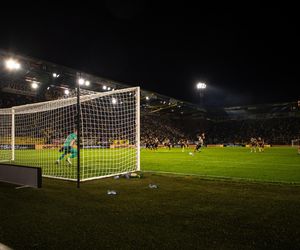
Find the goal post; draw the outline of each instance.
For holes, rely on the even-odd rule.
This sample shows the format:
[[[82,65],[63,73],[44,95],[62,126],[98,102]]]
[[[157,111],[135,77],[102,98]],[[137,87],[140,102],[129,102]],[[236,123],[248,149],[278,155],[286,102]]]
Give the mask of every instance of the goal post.
[[[6,109],[0,109],[0,162],[5,162],[13,160],[12,137],[13,128],[12,123],[12,110],[8,108],[4,108]]]
[[[15,150],[14,152],[15,148],[15,111],[13,107],[11,110],[11,160],[14,161],[15,157]]]
[[[291,142],[291,146],[294,147],[299,147],[300,143],[300,139],[293,139]]]
[[[76,96],[62,99],[19,106],[8,109],[0,109],[0,160],[10,161],[14,165],[41,167],[43,176],[54,178],[76,181],[80,170],[80,181],[92,180],[140,170],[140,87],[135,87],[105,92],[84,92],[79,99],[80,121],[80,131],[76,130],[78,123],[78,101]],[[78,161],[78,151],[80,151],[80,161]],[[80,138],[79,142],[76,137]]]

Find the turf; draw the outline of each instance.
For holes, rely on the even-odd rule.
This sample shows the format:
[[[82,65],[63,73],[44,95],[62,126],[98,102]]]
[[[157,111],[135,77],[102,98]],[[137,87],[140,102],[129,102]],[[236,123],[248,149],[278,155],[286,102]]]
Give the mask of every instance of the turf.
[[[155,174],[146,174],[143,179],[116,179],[111,178],[84,183],[79,190],[75,188],[75,183],[48,179],[44,179],[44,185],[42,189],[15,189],[10,185],[0,183],[0,242],[15,249],[300,249],[300,187],[288,185],[246,183],[202,180],[196,177],[163,176]],[[106,195],[108,189],[114,189],[119,193],[115,196]],[[148,189],[149,182],[159,185],[158,189]]]
[[[161,149],[155,152],[154,151],[144,150],[141,155],[142,159],[141,164],[143,170],[162,172],[167,172],[198,175],[216,178],[216,177],[259,181],[268,182],[300,183],[300,156],[295,148],[287,147],[274,147],[265,149],[265,151],[260,153],[251,153],[248,148],[229,147],[227,148],[204,148],[202,152],[198,152],[193,155],[188,154],[193,150],[187,150],[183,152],[179,149],[171,150],[165,149]]]
[[[191,149],[183,152],[179,149],[160,149],[157,151],[153,151],[142,149],[141,154],[141,169],[145,171],[168,172],[182,174],[196,175],[204,177],[239,179],[267,182],[300,183],[300,156],[295,148],[287,147],[277,147],[267,148],[263,153],[250,153],[249,148],[237,148],[230,147],[226,148],[205,148],[200,152],[190,155]],[[117,171],[126,172],[135,168],[129,162],[134,162],[136,157],[135,152],[121,149],[104,149],[96,150],[91,149],[83,151],[85,163],[81,170],[82,176],[86,178],[112,174]],[[43,174],[50,175],[55,172],[56,176],[76,179],[76,157],[73,161],[73,166],[69,167],[64,160],[59,166],[53,164],[60,154],[55,150],[16,150],[16,161],[11,163],[33,166],[39,166],[43,168]],[[115,162],[120,160],[125,161],[128,165],[121,167],[115,168]]]
[[[142,169],[146,172],[143,179],[110,178],[82,183],[81,188],[77,189],[75,183],[43,178],[43,189],[17,189],[12,185],[0,183],[0,242],[15,249],[300,249],[300,177],[299,173],[300,157],[293,148],[271,148],[262,153],[251,153],[245,148],[204,148],[202,152],[191,155],[187,151],[183,153],[178,149],[164,149],[154,152],[143,149],[141,155]],[[118,194],[114,196],[107,195],[107,190],[116,190]],[[158,184],[158,189],[149,189],[149,183]]]

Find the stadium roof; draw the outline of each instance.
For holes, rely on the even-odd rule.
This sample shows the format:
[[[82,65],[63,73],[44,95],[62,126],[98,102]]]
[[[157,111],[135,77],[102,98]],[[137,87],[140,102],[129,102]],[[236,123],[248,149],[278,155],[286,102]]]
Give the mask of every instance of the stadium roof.
[[[3,63],[7,58],[13,58],[19,61],[21,65],[21,69],[17,72],[12,72],[5,70],[4,65],[2,64],[0,78],[1,90],[4,92],[10,92],[16,94],[33,96],[38,100],[48,98],[43,94],[51,90],[55,90],[58,95],[63,96],[66,88],[74,89],[75,85],[79,78],[83,78],[91,82],[90,87],[82,87],[89,90],[99,92],[136,86],[136,84],[131,84],[123,83],[113,80],[97,76],[56,64],[42,60],[18,55],[1,50],[0,51],[0,59]],[[174,98],[150,91],[142,89],[141,92],[141,102],[142,110],[152,113],[175,113],[181,115],[203,114],[206,110],[197,105],[179,100]],[[30,84],[35,83],[39,85],[39,89],[32,89]],[[54,72],[59,77],[53,77]]]
[[[2,92],[15,94],[33,97],[35,101],[46,100],[54,97],[46,93],[55,93],[55,98],[63,97],[65,89],[74,89],[79,78],[84,78],[90,82],[90,86],[84,86],[86,89],[99,92],[136,86],[137,84],[122,83],[117,81],[97,76],[42,60],[14,54],[6,51],[0,50],[0,61],[3,62],[0,68],[0,86]],[[245,106],[221,108],[207,109],[202,108],[198,105],[183,101],[151,91],[141,89],[141,110],[147,113],[170,115],[174,117],[205,118],[211,119],[222,118],[246,118],[257,117],[257,115],[278,114],[298,113],[299,110],[296,102],[291,103],[269,104],[250,106]],[[20,70],[13,72],[6,70],[4,63],[8,58],[14,58],[20,62],[21,66]],[[31,88],[32,83],[36,83],[39,87],[35,89]]]

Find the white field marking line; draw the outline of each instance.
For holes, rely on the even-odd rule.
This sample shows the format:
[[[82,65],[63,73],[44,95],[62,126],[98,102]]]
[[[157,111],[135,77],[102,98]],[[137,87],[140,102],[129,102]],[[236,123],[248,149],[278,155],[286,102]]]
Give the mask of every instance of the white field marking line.
[[[193,176],[205,178],[214,179],[220,178],[219,179],[238,180],[246,180],[254,182],[262,182],[281,183],[286,183],[291,184],[295,183],[296,184],[300,184],[300,182],[295,182],[281,181],[279,180],[277,181],[265,179],[257,179],[238,177],[224,176],[210,175],[206,175],[187,173],[170,172],[164,171],[144,171],[142,172],[151,173],[156,173],[167,174],[183,176]]]
[[[31,186],[25,185],[17,187],[14,189],[18,189],[29,188]],[[0,248],[0,250],[1,250],[1,249]]]
[[[299,164],[295,164],[283,163],[268,163],[263,161],[259,162],[248,162],[242,161],[244,162],[236,161],[209,161],[209,163],[228,163],[239,164],[243,164],[248,165],[246,164],[255,165],[261,164],[270,165],[275,165],[292,166],[299,166]]]
[[[296,166],[296,167],[300,165],[298,164],[281,163],[270,163],[262,161],[263,162],[255,162],[257,163],[252,162],[248,162],[244,161],[245,162],[233,161],[220,161],[212,160],[214,161],[209,160],[209,158],[206,158],[206,160],[208,160],[208,163],[220,163],[233,164],[248,165],[246,164],[251,165],[257,165],[262,164],[272,166],[270,165],[277,166],[275,165],[290,166]],[[189,160],[188,162],[195,161],[193,160]]]
[[[286,165],[293,166],[299,166],[299,164],[279,163],[277,163],[273,164],[275,163],[262,162],[264,161],[260,162],[255,162],[257,163],[251,162],[247,162],[243,161],[245,162],[231,161],[209,161],[209,163],[229,163],[245,165],[248,164],[256,165],[258,164],[273,165],[279,165],[288,166]]]

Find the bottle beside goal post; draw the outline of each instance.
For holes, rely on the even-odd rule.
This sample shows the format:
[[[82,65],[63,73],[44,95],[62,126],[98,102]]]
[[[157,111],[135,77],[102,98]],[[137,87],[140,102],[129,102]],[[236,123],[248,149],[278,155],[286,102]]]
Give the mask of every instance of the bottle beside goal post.
[[[76,131],[78,114],[77,97],[72,97],[51,101],[19,106],[6,109],[0,109],[0,161],[10,162],[15,165],[34,166],[41,167],[43,176],[76,181],[78,175],[77,166],[77,160],[78,150],[80,150],[80,181],[96,179],[140,170],[140,89],[136,87],[100,93],[93,92],[80,96],[80,131]],[[77,133],[80,133],[80,141],[77,140]]]

